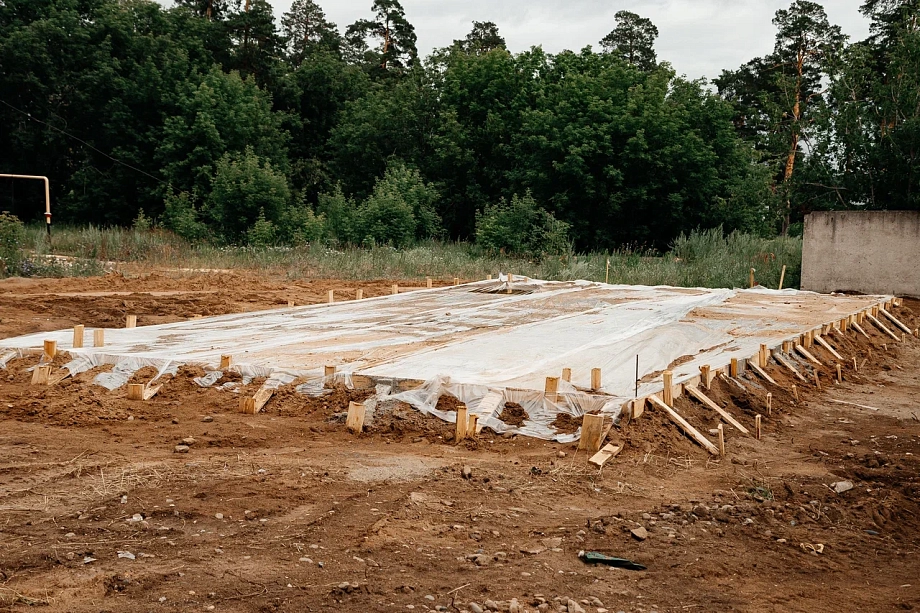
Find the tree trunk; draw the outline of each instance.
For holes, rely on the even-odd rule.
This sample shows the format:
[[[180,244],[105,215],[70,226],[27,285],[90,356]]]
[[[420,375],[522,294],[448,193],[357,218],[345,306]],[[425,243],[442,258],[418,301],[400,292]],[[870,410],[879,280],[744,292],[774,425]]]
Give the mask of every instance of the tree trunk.
[[[792,113],[793,120],[789,152],[784,172],[783,182],[786,189],[786,209],[783,224],[783,236],[787,235],[791,221],[791,199],[789,195],[789,184],[793,175],[800,136],[798,125],[801,115],[801,94],[805,56],[804,49],[800,48],[798,54],[796,67],[797,73],[796,77],[795,98]]]
[[[390,31],[389,18],[384,23],[384,41],[383,48],[382,61],[381,68],[386,70],[387,66],[387,55],[390,45]]]

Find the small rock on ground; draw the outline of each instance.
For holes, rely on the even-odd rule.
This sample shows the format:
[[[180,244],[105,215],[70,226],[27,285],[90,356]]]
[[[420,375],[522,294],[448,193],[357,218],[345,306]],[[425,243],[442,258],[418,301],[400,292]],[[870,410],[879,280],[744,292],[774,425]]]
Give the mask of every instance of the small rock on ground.
[[[636,540],[645,541],[648,537],[648,533],[645,527],[640,526],[630,531],[631,533]]]

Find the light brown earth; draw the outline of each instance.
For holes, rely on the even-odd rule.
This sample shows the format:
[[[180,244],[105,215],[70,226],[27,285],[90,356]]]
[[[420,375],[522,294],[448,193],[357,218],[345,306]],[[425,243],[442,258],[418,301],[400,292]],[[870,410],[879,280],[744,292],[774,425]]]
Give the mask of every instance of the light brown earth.
[[[148,402],[127,401],[124,389],[110,392],[91,384],[92,372],[49,388],[28,385],[34,357],[11,361],[0,375],[0,606],[17,611],[423,611],[441,606],[457,613],[492,600],[506,610],[512,597],[530,612],[545,598],[552,612],[571,598],[587,612],[820,611],[909,611],[920,607],[920,339],[897,344],[871,329],[872,340],[831,338],[843,357],[869,361],[857,374],[849,364],[838,386],[825,368],[823,392],[799,383],[800,403],[789,394],[794,380],[772,364],[779,387],[717,382],[711,396],[753,431],[755,413],[764,414],[763,441],[743,437],[726,425],[727,459],[711,458],[654,409],[612,434],[626,449],[602,470],[588,468],[585,455],[572,446],[488,434],[458,446],[450,442],[452,427],[402,406],[382,416],[361,437],[346,433],[341,412],[362,393],[339,390],[317,401],[281,389],[258,416],[237,413],[237,395],[192,385],[195,369],[185,369]],[[120,325],[127,313],[139,313],[139,325],[324,300],[328,288],[349,293],[362,286],[366,296],[389,293],[391,282],[290,282],[240,273],[172,276],[165,273],[138,278],[0,281],[0,333],[3,337],[73,326]],[[646,572],[590,566],[578,559],[580,549],[624,557],[648,566]],[[676,408],[704,433],[718,424],[712,413],[681,397]],[[920,302],[908,301],[896,314],[915,328],[920,320]],[[851,480],[855,489],[837,495],[829,485]],[[185,437],[195,438],[187,454],[173,451]],[[629,533],[641,525],[649,534],[642,542]],[[773,412],[767,417],[765,392],[773,392]],[[816,348],[819,359],[830,363],[830,354]],[[878,409],[834,403],[832,399]]]

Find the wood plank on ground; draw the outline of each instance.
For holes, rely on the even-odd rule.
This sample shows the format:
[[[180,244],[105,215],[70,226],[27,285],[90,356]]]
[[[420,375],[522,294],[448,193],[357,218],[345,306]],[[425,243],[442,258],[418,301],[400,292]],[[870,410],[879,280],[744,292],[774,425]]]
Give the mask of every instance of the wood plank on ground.
[[[623,444],[615,445],[611,443],[606,445],[593,456],[589,460],[590,463],[598,467],[603,467],[606,462],[620,453],[623,448]]]

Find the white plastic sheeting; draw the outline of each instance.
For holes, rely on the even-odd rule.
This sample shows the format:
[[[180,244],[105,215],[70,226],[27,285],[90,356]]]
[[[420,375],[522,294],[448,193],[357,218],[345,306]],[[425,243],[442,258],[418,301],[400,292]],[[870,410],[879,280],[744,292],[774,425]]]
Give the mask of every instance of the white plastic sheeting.
[[[791,290],[720,290],[606,285],[584,281],[549,282],[512,278],[368,299],[197,319],[172,324],[106,330],[104,347],[71,349],[72,330],[0,340],[0,357],[18,349],[40,348],[44,339],[52,339],[75,357],[67,366],[74,374],[102,364],[114,364],[113,371],[97,377],[97,383],[112,388],[123,385],[139,367],[154,366],[162,376],[184,364],[200,364],[216,371],[221,355],[233,355],[233,369],[245,377],[268,377],[267,387],[277,387],[300,379],[299,391],[314,395],[322,393],[324,365],[337,366],[336,382],[349,384],[353,373],[384,380],[426,380],[423,387],[391,396],[449,422],[454,416],[436,411],[437,398],[446,392],[463,400],[484,425],[501,432],[512,428],[496,419],[506,400],[523,405],[531,419],[515,431],[543,438],[559,437],[549,425],[559,412],[577,417],[598,409],[614,416],[628,399],[661,391],[660,371],[671,368],[675,383],[696,376],[704,363],[719,369],[733,358],[746,358],[756,353],[763,342],[774,348],[784,340],[888,300],[877,296],[831,296]],[[603,397],[561,395],[555,404],[542,395],[546,376],[559,376],[563,368],[573,369],[572,387],[561,381],[560,392],[589,389],[591,368],[602,369]],[[218,380],[211,375],[198,382],[205,386]],[[636,357],[641,382],[636,389]],[[92,330],[86,330],[86,342],[92,341]]]

